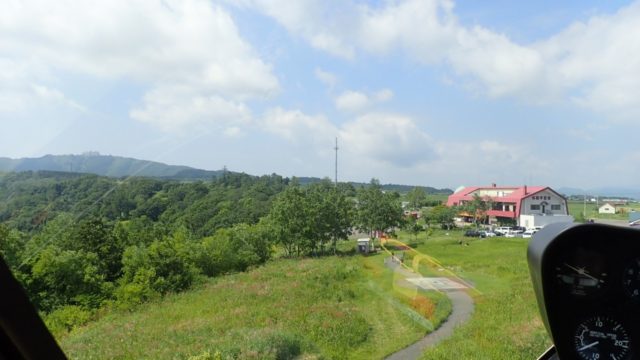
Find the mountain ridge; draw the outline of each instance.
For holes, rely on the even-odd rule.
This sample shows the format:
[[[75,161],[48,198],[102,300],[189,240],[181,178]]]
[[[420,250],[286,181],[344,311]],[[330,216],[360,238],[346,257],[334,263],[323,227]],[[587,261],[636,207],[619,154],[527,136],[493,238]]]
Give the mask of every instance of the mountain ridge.
[[[24,158],[14,159],[0,156],[0,171],[8,172],[37,171],[52,171],[76,173],[87,173],[111,177],[119,177],[136,176],[183,180],[203,180],[217,177],[222,174],[223,170],[214,171],[198,169],[191,167],[179,165],[170,165],[159,162],[112,155],[103,155],[96,152],[91,152],[82,154],[54,155],[49,154],[36,158]]]
[[[97,152],[88,152],[81,154],[54,155],[50,154],[35,158],[22,158],[14,159],[6,157],[0,157],[0,172],[46,171],[72,173],[86,173],[116,178],[134,176],[147,177],[172,180],[209,180],[222,176],[226,170],[205,170],[182,165],[171,165],[160,162],[113,155],[103,155]],[[452,190],[445,188],[440,189],[428,186],[397,184],[383,184],[382,189],[390,191],[407,192],[416,187],[421,188],[429,194],[451,194]],[[322,181],[322,178],[316,177],[294,176],[301,185],[305,185]],[[369,185],[361,182],[345,181],[356,187]]]

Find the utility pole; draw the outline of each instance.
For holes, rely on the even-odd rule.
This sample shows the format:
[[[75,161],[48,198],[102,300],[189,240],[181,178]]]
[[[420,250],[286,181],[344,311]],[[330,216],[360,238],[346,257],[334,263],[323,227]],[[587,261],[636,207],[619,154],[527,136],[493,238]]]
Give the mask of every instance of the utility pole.
[[[335,154],[335,185],[337,188],[338,170],[338,140],[336,136],[335,141],[335,148],[334,146]]]
[[[584,194],[583,211],[583,216],[586,220],[586,193]]]

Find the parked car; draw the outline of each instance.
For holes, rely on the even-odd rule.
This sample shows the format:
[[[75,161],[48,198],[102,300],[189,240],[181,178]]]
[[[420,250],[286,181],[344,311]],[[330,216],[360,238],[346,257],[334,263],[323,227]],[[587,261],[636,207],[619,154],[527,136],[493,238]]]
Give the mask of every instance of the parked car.
[[[479,237],[483,238],[485,237],[482,231],[474,230],[466,230],[464,234],[465,237]]]
[[[510,228],[512,227],[506,227],[502,226],[504,227],[499,227],[493,230],[499,236],[503,236],[512,229]]]
[[[480,232],[485,236],[482,237],[494,237],[498,235],[494,232],[489,230],[484,230]]]
[[[533,229],[529,229],[525,231],[522,235],[523,238],[531,238],[538,230],[534,228]]]
[[[519,230],[509,230],[504,236],[508,238],[522,237],[524,232],[525,231]]]

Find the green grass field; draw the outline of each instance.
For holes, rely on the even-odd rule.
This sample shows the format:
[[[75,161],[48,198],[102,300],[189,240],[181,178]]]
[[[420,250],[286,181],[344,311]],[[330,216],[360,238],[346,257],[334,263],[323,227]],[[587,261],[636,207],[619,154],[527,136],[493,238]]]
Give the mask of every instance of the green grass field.
[[[63,348],[71,358],[179,359],[199,355],[226,358],[256,359],[273,358],[291,358],[301,355],[305,358],[343,358],[347,353],[349,358],[360,359],[381,358],[412,343],[439,324],[450,312],[449,299],[438,293],[421,294],[437,306],[430,322],[408,305],[409,299],[393,291],[393,273],[383,266],[383,255],[368,257],[332,257],[298,260],[280,260],[246,273],[231,275],[212,280],[199,289],[185,293],[170,296],[159,302],[147,304],[133,312],[108,312],[99,320],[58,338]]]
[[[578,219],[584,211],[586,214],[585,219],[605,219],[628,220],[628,212],[633,211],[640,211],[640,204],[636,203],[631,203],[627,205],[620,207],[620,212],[613,214],[598,214],[598,206],[594,203],[589,203],[570,201],[572,202],[568,202],[569,210],[569,214],[573,216]],[[603,202],[598,204],[602,206]]]
[[[471,240],[469,246],[459,246],[460,232],[451,232],[451,236],[445,236],[440,232],[417,247],[417,250],[435,257],[447,268],[473,283],[482,295],[471,293],[474,297],[476,304],[475,312],[469,322],[455,331],[453,336],[425,352],[423,359],[535,359],[551,344],[539,317],[536,303],[529,276],[526,255],[527,240],[519,238],[508,239],[500,237],[487,239]]]
[[[133,312],[107,311],[99,320],[58,337],[62,347],[71,358],[125,358],[184,359],[194,356],[201,358],[279,359],[298,357],[307,359],[326,358],[372,359],[381,358],[414,342],[439,324],[450,312],[450,302],[441,293],[420,291],[418,295],[435,305],[428,321],[411,305],[412,293],[394,286],[394,273],[383,265],[385,253],[373,256],[332,257],[298,260],[277,260],[249,272],[212,279],[197,290],[170,296],[163,300],[145,305]],[[441,230],[427,240],[421,235],[417,249],[440,260],[445,267],[474,283],[482,295],[475,294],[476,309],[468,323],[456,329],[453,336],[424,353],[424,359],[531,359],[540,354],[550,343],[539,318],[526,263],[526,240],[500,238],[471,240],[469,247],[457,244],[462,232],[454,231],[448,236]],[[399,239],[410,239],[401,233]]]

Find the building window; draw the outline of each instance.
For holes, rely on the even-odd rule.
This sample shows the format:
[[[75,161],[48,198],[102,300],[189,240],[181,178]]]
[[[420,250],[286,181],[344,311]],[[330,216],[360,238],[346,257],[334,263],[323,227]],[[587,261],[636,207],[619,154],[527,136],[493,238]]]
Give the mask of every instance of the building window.
[[[531,210],[540,210],[540,205],[532,204],[530,207]]]
[[[551,210],[553,211],[557,211],[561,210],[561,205],[557,204],[552,204],[551,206]]]

